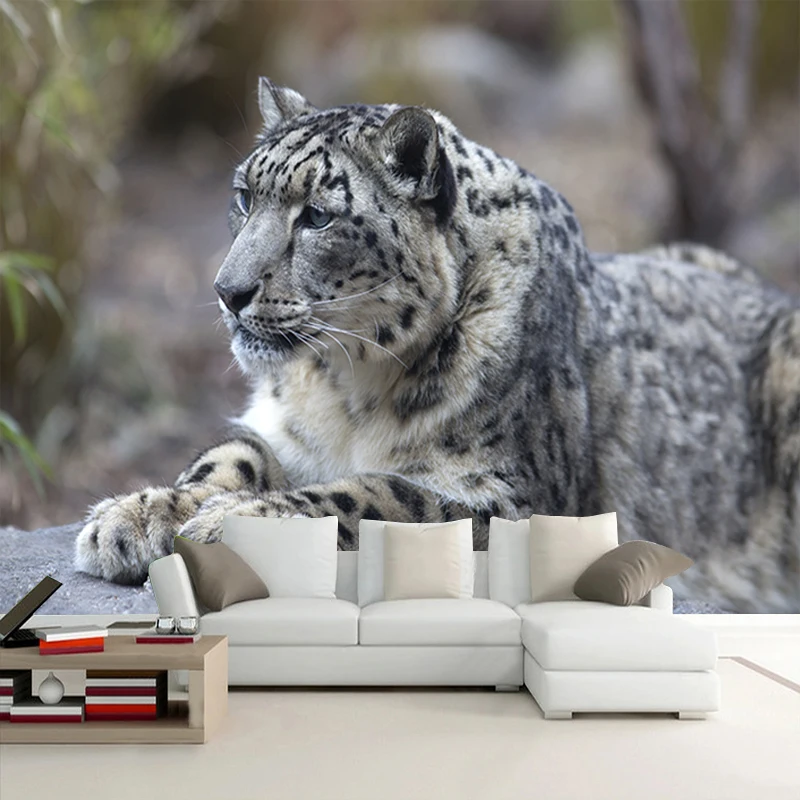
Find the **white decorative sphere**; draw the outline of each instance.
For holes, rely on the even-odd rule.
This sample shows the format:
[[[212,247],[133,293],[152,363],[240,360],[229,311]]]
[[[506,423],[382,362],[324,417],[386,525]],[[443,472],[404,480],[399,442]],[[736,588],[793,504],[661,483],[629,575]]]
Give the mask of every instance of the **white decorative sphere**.
[[[51,671],[39,686],[39,697],[43,704],[50,705],[58,704],[64,695],[64,685]]]

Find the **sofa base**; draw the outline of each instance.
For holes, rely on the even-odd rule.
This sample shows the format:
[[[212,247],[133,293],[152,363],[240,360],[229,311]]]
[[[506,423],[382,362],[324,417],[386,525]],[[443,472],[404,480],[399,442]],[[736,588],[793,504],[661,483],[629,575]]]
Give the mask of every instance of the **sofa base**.
[[[543,713],[545,720],[568,720],[572,719],[572,712],[564,711],[547,711]]]
[[[240,686],[519,686],[523,685],[523,671],[522,648],[518,646],[433,646],[413,647],[383,646],[242,646],[230,645],[229,650],[229,686]]]
[[[571,714],[575,712],[650,712],[679,713],[682,719],[688,719],[690,714],[696,715],[718,710],[720,701],[720,687],[718,675],[713,671],[679,672],[659,672],[651,671],[627,672],[546,671],[526,650],[524,656],[524,670],[525,684],[544,713],[546,719],[556,718],[553,714]]]

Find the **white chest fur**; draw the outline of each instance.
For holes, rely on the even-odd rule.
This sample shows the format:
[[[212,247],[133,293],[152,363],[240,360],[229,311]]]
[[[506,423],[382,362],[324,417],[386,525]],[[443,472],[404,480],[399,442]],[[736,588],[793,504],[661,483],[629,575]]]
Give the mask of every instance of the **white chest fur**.
[[[253,430],[269,444],[286,471],[290,481],[297,485],[325,482],[352,474],[375,471],[392,472],[398,469],[397,447],[406,440],[389,414],[376,409],[368,415],[353,413],[357,406],[353,399],[355,393],[353,385],[337,388],[326,376],[309,369],[296,370],[282,382],[279,395],[275,396],[273,382],[266,380],[256,389],[247,412],[241,417],[240,422]]]

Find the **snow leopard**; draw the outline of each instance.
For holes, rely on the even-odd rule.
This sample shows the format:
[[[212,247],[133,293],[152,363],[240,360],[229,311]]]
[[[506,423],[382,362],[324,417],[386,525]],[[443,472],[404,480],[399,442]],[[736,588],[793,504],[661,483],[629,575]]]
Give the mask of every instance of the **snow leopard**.
[[[142,584],[152,560],[171,553],[176,533],[203,543],[221,539],[224,516],[338,517],[338,548],[357,550],[360,519],[435,522],[471,517],[475,550],[486,550],[491,517],[515,520],[538,514],[581,517],[616,511],[620,541],[647,540],[680,550],[696,565],[670,581],[677,598],[702,600],[734,612],[800,612],[800,297],[780,289],[720,252],[695,244],[674,244],[629,255],[590,252],[568,199],[526,168],[467,138],[442,113],[417,106],[357,104],[318,109],[299,93],[261,78],[257,93],[263,124],[252,150],[235,169],[229,218],[233,241],[213,283],[234,356],[252,384],[249,403],[233,425],[189,463],[174,484],[105,499],[90,510],[76,544],[76,568],[116,583]]]

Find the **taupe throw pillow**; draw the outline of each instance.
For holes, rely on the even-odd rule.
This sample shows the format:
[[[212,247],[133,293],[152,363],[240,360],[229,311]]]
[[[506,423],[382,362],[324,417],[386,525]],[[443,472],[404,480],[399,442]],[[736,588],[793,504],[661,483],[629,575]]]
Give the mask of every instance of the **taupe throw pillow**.
[[[268,598],[269,593],[265,583],[243,559],[223,542],[201,543],[177,535],[174,540],[174,551],[183,558],[199,601],[211,611],[219,611],[232,604],[248,600]]]
[[[625,606],[635,604],[666,578],[684,571],[694,564],[693,560],[674,550],[652,542],[638,540],[627,542],[601,556],[583,572],[574,585],[574,593],[583,600],[596,601]]]

